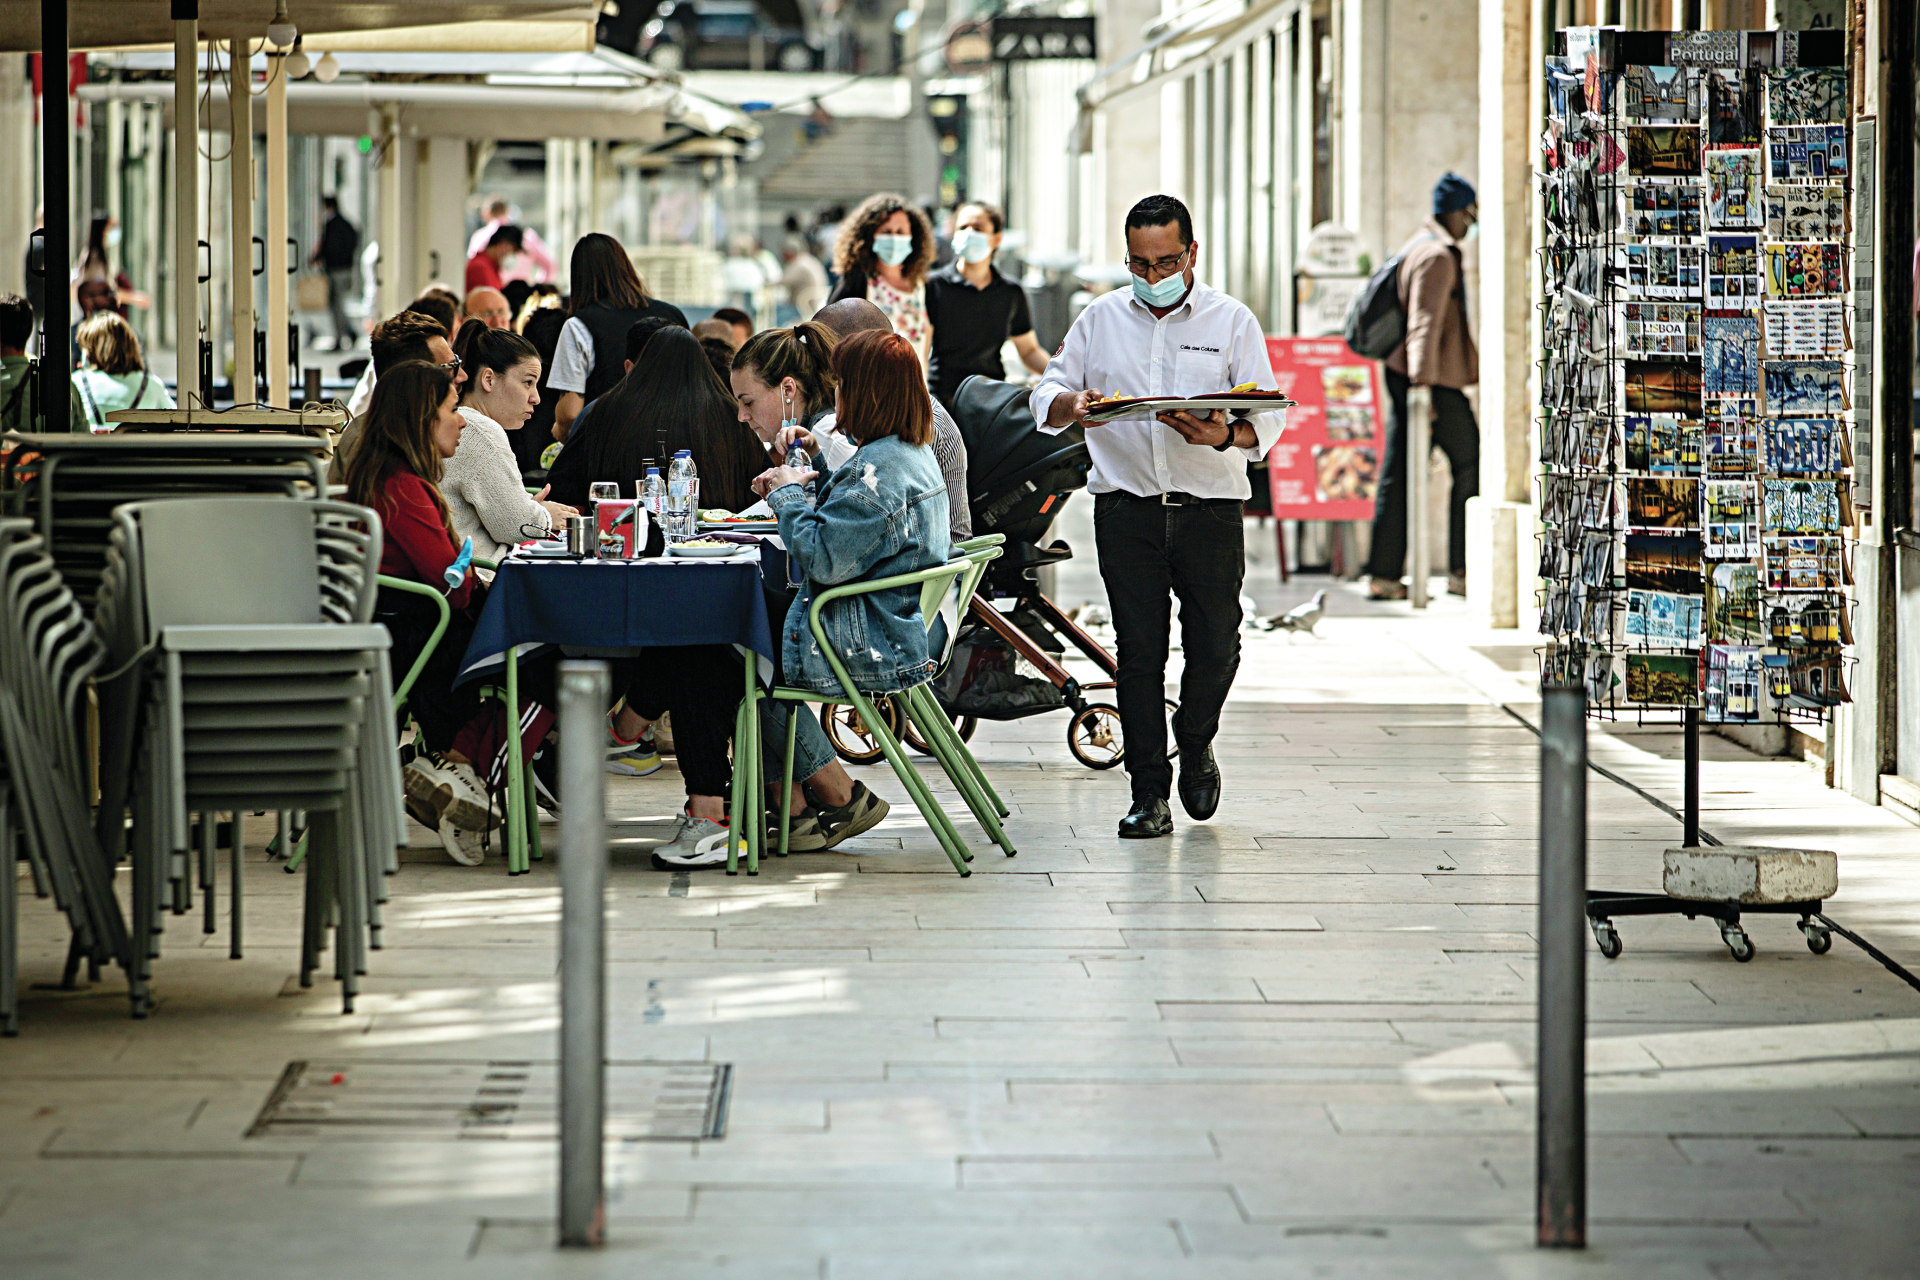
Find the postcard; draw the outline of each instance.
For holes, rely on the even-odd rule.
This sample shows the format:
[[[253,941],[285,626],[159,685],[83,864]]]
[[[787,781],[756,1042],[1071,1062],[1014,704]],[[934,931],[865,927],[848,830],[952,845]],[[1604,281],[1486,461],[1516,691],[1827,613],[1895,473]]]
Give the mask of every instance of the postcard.
[[[1701,369],[1698,361],[1679,362],[1627,360],[1624,371],[1625,410],[1630,413],[1667,414],[1698,416],[1701,411]]]
[[[1681,595],[1657,591],[1629,589],[1625,630],[1627,642],[1660,647],[1696,647],[1702,643],[1703,598],[1698,595]]]
[[[1702,711],[1703,720],[1710,723],[1754,723],[1760,719],[1763,678],[1759,647],[1751,645],[1731,645],[1714,643],[1707,646]]]
[[[1629,234],[1642,239],[1698,237],[1702,229],[1700,188],[1696,181],[1634,180],[1629,187]]]
[[[1634,358],[1699,356],[1701,352],[1701,309],[1697,304],[1662,302],[1628,302],[1623,304],[1622,333],[1627,355]]]
[[[1696,475],[1700,474],[1703,443],[1702,428],[1699,422],[1670,415],[1627,415],[1624,420],[1626,469],[1654,475]]]
[[[1757,429],[1758,413],[1755,401],[1749,400],[1721,399],[1707,402],[1707,413],[1703,426],[1703,470],[1706,475],[1719,477],[1752,475],[1762,470]]]
[[[1760,393],[1760,324],[1757,317],[1749,315],[1709,315],[1704,319],[1702,392],[1706,398],[1755,397]]]
[[[1851,643],[1851,633],[1846,621],[1846,600],[1843,596],[1818,593],[1798,593],[1774,597],[1767,603],[1766,620],[1768,640],[1776,648],[1786,649]]]
[[[1703,539],[1693,534],[1668,535],[1629,532],[1625,538],[1625,585],[1629,588],[1685,594],[1699,594],[1703,589]]]
[[[1706,576],[1705,632],[1709,640],[1737,643],[1760,643],[1762,639],[1758,589],[1759,575],[1756,565],[1750,562],[1710,564]]]
[[[1846,211],[1848,202],[1844,186],[1827,185],[1767,185],[1764,196],[1766,232],[1769,239],[1787,241],[1845,241],[1848,237]]]
[[[1704,250],[1696,245],[1633,244],[1626,247],[1627,279],[1627,298],[1699,300],[1702,294]]]
[[[1627,481],[1627,524],[1629,528],[1682,530],[1699,528],[1699,480],[1688,478],[1631,477]]]
[[[1847,349],[1846,304],[1841,298],[1803,301],[1768,301],[1763,304],[1764,329],[1768,357],[1792,357],[1843,356]]]
[[[1629,122],[1692,124],[1700,121],[1702,108],[1702,85],[1700,76],[1693,68],[1630,65],[1624,71],[1623,113]]]
[[[1768,175],[1771,182],[1805,181],[1822,183],[1844,178],[1850,170],[1846,125],[1841,124],[1822,125],[1773,126],[1767,129]]]
[[[1708,126],[1708,146],[1713,147],[1759,147],[1763,124],[1759,78],[1750,69],[1740,67],[1707,69],[1702,75],[1706,92],[1703,106]]]
[[[1707,307],[1718,310],[1753,310],[1759,306],[1764,296],[1757,237],[1750,235],[1714,235],[1709,237],[1707,289]]]
[[[1790,360],[1771,360],[1763,362],[1766,412],[1771,416],[1832,416],[1845,412],[1848,407],[1844,387],[1844,366],[1838,361]],[[1631,395],[1631,364],[1627,378]]]
[[[1836,536],[1799,535],[1763,538],[1764,584],[1769,591],[1792,592],[1834,590],[1846,586],[1841,549],[1842,540]]]
[[[1762,152],[1756,147],[1749,150],[1709,151],[1704,158],[1708,189],[1708,224],[1715,229],[1758,229],[1764,225],[1765,209],[1762,198]]]
[[[1839,295],[1848,291],[1844,274],[1845,248],[1838,244],[1768,243],[1763,252],[1767,296],[1774,299]]]
[[[1846,122],[1849,107],[1846,72],[1839,68],[1778,67],[1764,69],[1767,106],[1767,122],[1771,125],[1804,125]]]
[[[1702,135],[1698,126],[1680,125],[1676,126],[1630,126],[1627,130],[1628,172],[1635,175],[1658,177],[1679,177],[1696,176],[1701,173]]]
[[[1703,482],[1704,528],[1704,556],[1710,560],[1750,560],[1759,555],[1758,508],[1757,486],[1751,481],[1710,481]]]
[[[1766,470],[1785,476],[1817,476],[1837,474],[1844,465],[1844,426],[1837,418],[1763,419]]]
[[[1838,482],[1834,480],[1806,479],[1787,480],[1767,478],[1762,481],[1763,505],[1762,526],[1768,536],[1783,534],[1837,534],[1840,527]]]
[[[1624,699],[1630,703],[1673,706],[1698,706],[1696,659],[1689,655],[1630,653],[1625,655]]]

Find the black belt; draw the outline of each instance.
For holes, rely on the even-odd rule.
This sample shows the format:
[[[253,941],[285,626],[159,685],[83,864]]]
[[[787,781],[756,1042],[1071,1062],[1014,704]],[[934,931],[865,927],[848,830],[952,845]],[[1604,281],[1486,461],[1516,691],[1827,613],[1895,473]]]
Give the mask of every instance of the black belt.
[[[1245,500],[1237,498],[1207,498],[1180,492],[1166,492],[1149,495],[1139,495],[1125,490],[1116,490],[1099,496],[1149,503],[1165,506],[1203,506],[1222,505],[1243,506]]]

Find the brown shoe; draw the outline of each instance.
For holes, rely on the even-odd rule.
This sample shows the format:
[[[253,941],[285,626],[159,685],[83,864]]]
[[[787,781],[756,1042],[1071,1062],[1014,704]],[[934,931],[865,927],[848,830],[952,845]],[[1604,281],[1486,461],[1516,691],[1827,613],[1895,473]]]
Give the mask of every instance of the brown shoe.
[[[1467,593],[1465,573],[1449,573],[1447,584],[1447,591],[1449,595],[1465,597]]]
[[[1408,596],[1408,588],[1401,581],[1370,577],[1368,583],[1367,594],[1370,599],[1392,601],[1405,600]]]

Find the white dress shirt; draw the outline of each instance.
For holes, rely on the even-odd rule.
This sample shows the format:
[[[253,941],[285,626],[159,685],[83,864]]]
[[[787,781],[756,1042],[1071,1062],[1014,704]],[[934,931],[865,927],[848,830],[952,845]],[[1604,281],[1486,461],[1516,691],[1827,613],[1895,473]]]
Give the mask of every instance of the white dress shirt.
[[[1263,391],[1277,386],[1261,326],[1245,304],[1198,281],[1179,307],[1158,319],[1126,289],[1116,289],[1094,300],[1079,316],[1030,397],[1030,406],[1041,431],[1058,434],[1065,426],[1047,426],[1047,410],[1057,396],[1095,388],[1109,397],[1209,394],[1250,382]],[[1173,491],[1203,498],[1249,498],[1248,462],[1263,460],[1284,429],[1284,410],[1255,414],[1249,419],[1257,438],[1253,446],[1222,451],[1189,442],[1148,413],[1086,428],[1085,438],[1093,464],[1088,485],[1092,493],[1123,491],[1145,497]]]

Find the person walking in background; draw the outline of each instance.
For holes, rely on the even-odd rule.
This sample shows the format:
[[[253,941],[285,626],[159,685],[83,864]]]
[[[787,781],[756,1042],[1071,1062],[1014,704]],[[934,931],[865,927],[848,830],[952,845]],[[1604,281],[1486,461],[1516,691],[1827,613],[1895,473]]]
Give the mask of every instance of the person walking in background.
[[[1408,390],[1411,385],[1429,387],[1433,418],[1432,439],[1447,455],[1452,476],[1449,508],[1448,591],[1465,595],[1465,516],[1467,500],[1478,494],[1479,439],[1476,418],[1462,389],[1477,384],[1477,352],[1469,329],[1460,245],[1478,221],[1475,189],[1461,176],[1448,171],[1432,189],[1432,216],[1401,250],[1397,289],[1406,318],[1406,338],[1385,360],[1390,409],[1384,464],[1378,488],[1367,571],[1371,598],[1397,600],[1408,596],[1402,579],[1407,545]],[[1411,460],[1424,468],[1428,459]]]
[[[955,210],[953,239],[954,261],[929,275],[926,298],[933,336],[929,383],[937,400],[949,405],[962,380],[976,374],[1002,381],[1006,379],[1001,349],[1010,338],[1024,365],[1036,375],[1045,372],[1049,358],[1035,337],[1025,288],[1001,274],[993,263],[1006,225],[1003,212],[993,205],[974,201]]]
[[[504,283],[503,271],[511,260],[521,252],[524,240],[522,228],[509,224],[496,228],[483,251],[469,257],[466,266],[464,288],[469,291],[482,288],[500,290]]]
[[[1243,303],[1196,280],[1200,252],[1188,207],[1172,196],[1154,195],[1137,202],[1124,220],[1131,291],[1114,290],[1094,300],[1077,318],[1029,402],[1039,428],[1052,434],[1082,424],[1092,464],[1087,487],[1095,496],[1096,547],[1118,641],[1117,694],[1133,796],[1131,810],[1118,826],[1121,838],[1153,838],[1173,833],[1168,797],[1174,777],[1166,749],[1165,673],[1170,637],[1170,595],[1179,597],[1184,657],[1180,702],[1171,727],[1181,754],[1178,788],[1185,811],[1196,821],[1211,817],[1221,800],[1221,776],[1210,745],[1239,663],[1240,592],[1245,570],[1243,504],[1250,495],[1247,466],[1266,457],[1285,425],[1280,411],[1229,422],[1221,411],[1144,413],[1100,425],[1087,423],[1090,402],[1101,396],[1200,395],[1246,384],[1270,390],[1276,383],[1260,323]]]
[[[613,387],[625,375],[624,356],[627,330],[638,320],[653,315],[686,329],[691,326],[679,308],[649,295],[626,250],[613,236],[592,232],[575,243],[570,262],[571,311],[560,337],[547,387],[556,393],[552,438],[564,442],[573,421],[584,406]]]
[[[506,281],[520,280],[536,283],[555,279],[557,263],[549,247],[534,228],[521,225],[522,241],[520,253],[501,273]],[[486,251],[495,231],[512,222],[512,212],[509,201],[495,196],[486,207],[487,221],[469,237],[468,259]]]
[[[122,233],[118,219],[110,214],[96,213],[90,223],[87,244],[74,273],[78,317],[82,320],[99,310],[112,310],[124,317],[128,315],[129,307],[149,308],[150,297],[134,288],[131,278],[112,267],[110,253],[119,247]]]
[[[162,381],[145,368],[140,341],[128,322],[114,310],[99,310],[80,323],[77,336],[83,365],[72,373],[72,393],[70,399],[70,430],[75,433],[107,433],[115,428],[104,415],[122,409],[170,409],[176,406]]]
[[[337,198],[331,195],[321,197],[325,215],[320,241],[309,260],[310,265],[320,266],[325,272],[328,283],[328,308],[335,334],[331,345],[323,347],[318,339],[314,345],[317,350],[351,351],[358,344],[346,311],[347,298],[353,290],[360,240],[359,231],[341,214]]]
[[[790,232],[783,242],[782,254],[784,269],[780,281],[791,303],[802,317],[810,316],[826,304],[829,290],[826,268],[812,252],[804,236]]]
[[[36,361],[27,353],[35,328],[35,317],[30,302],[20,294],[0,293],[0,432],[13,431],[36,433],[44,431],[44,415],[40,403],[41,390]]]
[[[885,314],[894,332],[908,341],[925,367],[930,355],[933,334],[926,303],[926,279],[934,254],[934,233],[924,214],[899,195],[883,193],[867,198],[842,222],[834,255],[834,266],[840,278],[829,302],[852,298],[870,300]]]

